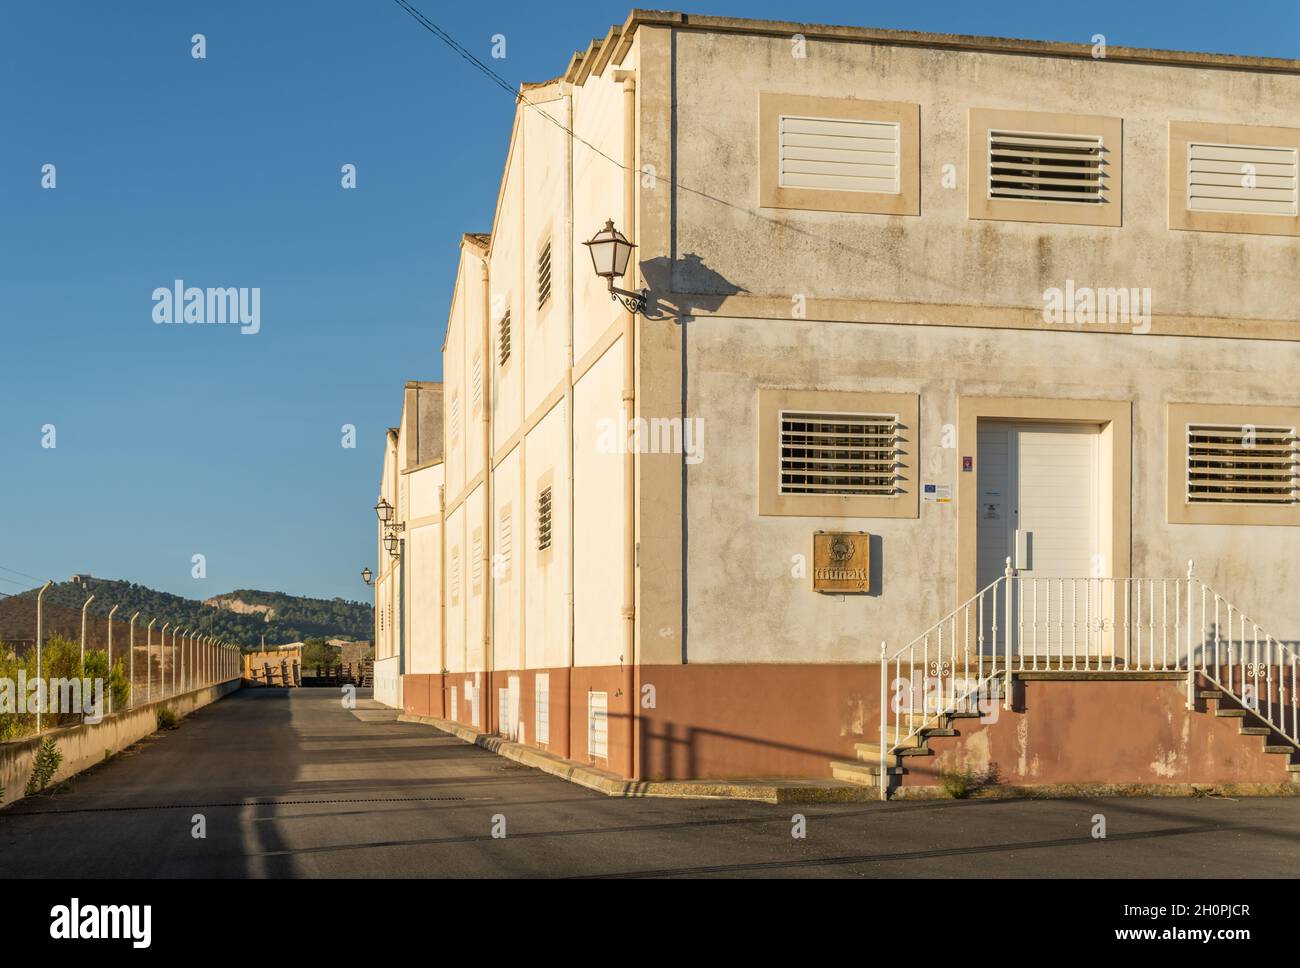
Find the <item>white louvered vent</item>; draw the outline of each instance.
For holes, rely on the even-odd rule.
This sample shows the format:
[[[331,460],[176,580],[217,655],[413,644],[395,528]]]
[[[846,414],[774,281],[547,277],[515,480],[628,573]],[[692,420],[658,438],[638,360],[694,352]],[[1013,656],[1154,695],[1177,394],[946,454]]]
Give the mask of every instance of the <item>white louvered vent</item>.
[[[460,409],[459,392],[454,391],[451,398],[448,417],[449,431],[448,435],[452,451],[459,447],[460,436]]]
[[[538,497],[538,551],[547,550],[552,544],[552,488],[549,486],[542,489]]]
[[[540,310],[547,302],[551,296],[552,276],[552,243],[549,238],[538,253],[537,268],[537,305]]]
[[[1191,504],[1218,504],[1289,506],[1300,504],[1300,444],[1294,427],[1188,424],[1187,429],[1187,501]]]
[[[460,549],[457,547],[452,550],[450,566],[450,593],[452,604],[459,604],[461,589],[461,560]]]
[[[1298,154],[1294,148],[1234,146],[1193,142],[1188,144],[1188,209],[1198,211],[1297,216]]]
[[[512,557],[512,512],[509,506],[501,509],[499,521],[499,539],[498,557],[494,569],[494,577],[503,581],[509,579],[511,573]]]
[[[511,350],[511,315],[508,309],[499,322],[499,366],[504,367],[510,358]]]
[[[588,753],[590,758],[608,759],[608,692],[589,692],[588,738]]]
[[[471,565],[472,593],[475,597],[480,594],[482,590],[483,566],[483,539],[481,530],[474,532],[472,544],[472,560]]]
[[[470,702],[471,721],[476,727],[482,723],[480,716],[481,710],[481,695],[482,689],[467,682],[466,687],[467,698]]]
[[[991,129],[988,133],[989,175],[989,198],[1090,204],[1105,203],[1108,186],[1106,151],[1102,136],[1016,131]]]
[[[536,741],[540,744],[549,744],[549,674],[535,674],[535,729]]]
[[[514,734],[510,720],[510,697],[508,688],[498,688],[498,733],[508,739]]]
[[[902,428],[897,414],[838,413],[795,411],[780,411],[780,444],[779,493],[814,495],[890,495],[898,494],[902,468],[901,457]]]
[[[459,711],[458,706],[458,686],[452,685],[450,692],[450,719],[454,721],[458,720]]]
[[[476,353],[473,360],[471,382],[472,404],[472,412],[478,412],[481,408],[482,400],[483,378],[482,357]]]
[[[900,193],[900,127],[897,123],[782,116],[779,129],[779,183],[781,187],[884,193]]]

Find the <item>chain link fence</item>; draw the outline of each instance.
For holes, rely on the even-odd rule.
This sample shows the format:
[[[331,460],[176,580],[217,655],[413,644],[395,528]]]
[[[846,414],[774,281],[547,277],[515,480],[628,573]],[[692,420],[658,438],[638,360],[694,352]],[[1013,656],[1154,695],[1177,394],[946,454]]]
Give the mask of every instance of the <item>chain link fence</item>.
[[[0,597],[0,681],[8,680],[9,701],[0,703],[0,742],[62,726],[97,721],[98,717],[162,700],[239,677],[241,670],[240,651],[205,631],[162,621],[140,612],[124,616],[122,608],[88,594],[82,610],[45,602],[39,589],[32,593]]]

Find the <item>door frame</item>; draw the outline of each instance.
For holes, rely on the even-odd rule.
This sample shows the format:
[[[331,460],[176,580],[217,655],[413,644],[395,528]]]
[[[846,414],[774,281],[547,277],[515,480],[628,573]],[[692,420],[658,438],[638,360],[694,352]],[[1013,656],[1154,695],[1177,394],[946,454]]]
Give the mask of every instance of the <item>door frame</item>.
[[[1032,423],[1076,423],[1101,426],[1098,450],[1099,473],[1102,489],[1099,495],[1100,549],[1111,564],[1109,577],[1130,578],[1131,556],[1132,442],[1132,401],[1062,398],[1002,397],[959,395],[957,399],[958,426],[957,563],[956,608],[977,593],[978,465],[978,428],[980,419]],[[963,470],[966,456],[972,460],[971,471]]]

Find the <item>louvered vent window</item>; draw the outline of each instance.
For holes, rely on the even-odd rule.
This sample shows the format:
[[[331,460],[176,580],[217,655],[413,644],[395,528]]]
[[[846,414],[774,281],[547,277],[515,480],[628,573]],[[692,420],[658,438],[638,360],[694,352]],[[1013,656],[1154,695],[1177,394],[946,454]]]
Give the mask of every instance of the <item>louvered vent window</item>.
[[[458,604],[460,599],[461,585],[461,558],[459,548],[455,548],[452,552],[450,566],[450,591],[451,599],[453,604]]]
[[[1296,216],[1298,211],[1298,169],[1297,150],[1291,148],[1234,146],[1193,142],[1188,144],[1188,208],[1195,211]]]
[[[541,490],[538,499],[538,551],[550,548],[552,541],[552,488],[548,486]]]
[[[535,674],[535,731],[536,741],[540,744],[549,743],[549,674]]]
[[[458,719],[459,712],[458,705],[458,686],[452,686],[450,692],[450,718],[454,721]]]
[[[588,753],[591,758],[608,758],[608,692],[589,692],[588,744]]]
[[[458,391],[452,394],[449,410],[448,423],[449,421],[449,437],[452,451],[458,447],[460,439],[460,409],[459,396]]]
[[[472,406],[474,411],[478,411],[481,407],[482,401],[483,377],[482,364],[482,360],[480,356],[476,354],[473,361],[472,372],[472,383],[471,387],[472,395]]]
[[[1018,200],[1097,204],[1105,202],[1108,189],[1105,152],[1102,136],[1027,132],[990,129],[989,134],[989,197]]]
[[[473,538],[471,571],[472,583],[472,594],[476,596],[481,594],[483,570],[483,542],[481,532],[476,532]]]
[[[1229,504],[1290,506],[1300,503],[1300,442],[1293,427],[1189,424],[1187,428],[1187,501],[1192,504]]]
[[[897,493],[901,467],[899,462],[901,434],[898,415],[782,411],[780,415],[780,444],[781,450],[779,492],[785,494],[831,495],[892,495]]]
[[[539,253],[537,263],[537,305],[540,310],[549,300],[551,294],[552,276],[551,258],[552,254],[552,244],[549,238]]]
[[[508,309],[499,323],[499,366],[504,367],[510,358],[511,348],[511,315]]]
[[[900,125],[894,123],[781,116],[779,131],[779,186],[784,187],[884,193],[900,193],[899,169]]]
[[[494,569],[494,576],[504,581],[509,579],[511,571],[512,557],[512,514],[509,507],[501,510],[499,521],[499,556]]]

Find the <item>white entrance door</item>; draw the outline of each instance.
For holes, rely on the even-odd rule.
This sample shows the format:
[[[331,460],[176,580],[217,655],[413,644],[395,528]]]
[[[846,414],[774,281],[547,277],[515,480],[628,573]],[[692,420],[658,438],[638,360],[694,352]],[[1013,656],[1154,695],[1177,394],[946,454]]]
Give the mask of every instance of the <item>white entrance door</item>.
[[[1032,579],[1086,579],[1110,574],[1101,558],[1100,529],[1101,486],[1099,471],[1099,425],[980,421],[978,436],[977,469],[978,498],[977,579],[981,589],[1003,575],[1008,556],[1020,578],[1018,600],[1013,600],[1013,620],[1026,628],[1026,640],[1037,626],[1045,633],[1049,606],[1060,610],[1062,584]],[[1078,585],[1080,595],[1090,595],[1086,580]],[[1030,642],[1020,642],[1021,651],[1029,651]],[[1068,582],[1066,595],[1076,591]]]

